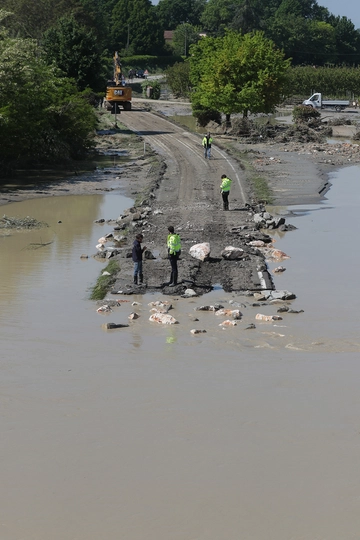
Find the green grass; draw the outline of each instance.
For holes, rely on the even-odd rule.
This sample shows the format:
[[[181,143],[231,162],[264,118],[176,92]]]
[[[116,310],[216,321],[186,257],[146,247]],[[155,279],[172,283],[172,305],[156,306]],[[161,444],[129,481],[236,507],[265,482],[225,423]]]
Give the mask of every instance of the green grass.
[[[257,176],[253,176],[250,180],[253,186],[254,198],[259,201],[263,201],[268,204],[272,204],[273,200],[273,195],[272,191],[267,182],[264,178]]]
[[[100,300],[104,299],[111,287],[115,283],[117,274],[120,270],[120,266],[116,260],[110,262],[102,271],[102,274],[98,278],[96,283],[91,291],[90,298],[92,300]],[[105,271],[110,273],[110,275],[102,275]]]
[[[250,147],[248,152],[241,151],[230,144],[223,145],[229,154],[237,159],[240,167],[245,175],[245,179],[250,187],[253,199],[259,201],[265,201],[269,204],[273,204],[273,192],[268,182],[264,177],[258,176],[257,172],[256,172],[252,163],[252,159],[249,157],[249,153],[253,153],[253,149]]]

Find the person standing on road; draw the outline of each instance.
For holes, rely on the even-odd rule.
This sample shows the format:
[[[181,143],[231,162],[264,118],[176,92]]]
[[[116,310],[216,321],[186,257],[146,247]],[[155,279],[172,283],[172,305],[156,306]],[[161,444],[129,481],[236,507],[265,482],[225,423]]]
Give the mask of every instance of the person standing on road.
[[[221,183],[220,188],[220,192],[222,195],[223,205],[223,209],[225,210],[229,210],[229,202],[228,200],[232,182],[232,180],[226,176],[224,173],[221,177],[222,182]]]
[[[170,286],[176,286],[178,283],[178,269],[177,262],[180,256],[181,252],[181,243],[180,236],[174,232],[174,227],[169,225],[168,230],[169,233],[167,239],[168,256],[170,261],[171,267],[171,275],[170,282],[167,284]]]
[[[133,243],[132,254],[132,259],[134,263],[134,284],[137,285],[138,283],[138,276],[141,284],[143,283],[143,263],[142,256],[143,258],[143,253],[146,249],[146,246],[142,247],[141,244],[143,240],[143,234],[137,234]]]
[[[202,143],[202,145],[204,149],[204,156],[206,160],[207,156],[210,160],[211,154],[211,149],[212,139],[210,133],[206,133],[208,134],[204,136]]]

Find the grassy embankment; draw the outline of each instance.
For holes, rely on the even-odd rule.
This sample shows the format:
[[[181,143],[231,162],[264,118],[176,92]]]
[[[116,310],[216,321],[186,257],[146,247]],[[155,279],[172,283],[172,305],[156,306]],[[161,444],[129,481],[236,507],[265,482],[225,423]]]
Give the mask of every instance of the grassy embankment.
[[[266,201],[267,204],[272,204],[273,200],[273,193],[265,177],[259,175],[253,164],[252,154],[251,150],[245,152],[235,147],[235,145],[231,143],[226,143],[225,147],[229,154],[238,161],[250,190],[252,199],[255,201]]]
[[[90,299],[93,300],[103,300],[110,289],[115,282],[117,275],[120,271],[120,267],[117,261],[113,260],[103,269],[101,274],[98,278],[95,285],[91,290]]]

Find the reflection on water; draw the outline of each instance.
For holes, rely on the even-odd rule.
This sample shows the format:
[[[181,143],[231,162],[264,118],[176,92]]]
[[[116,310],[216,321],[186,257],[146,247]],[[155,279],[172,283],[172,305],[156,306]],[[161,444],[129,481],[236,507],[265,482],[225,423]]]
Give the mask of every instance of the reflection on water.
[[[93,220],[99,217],[115,218],[132,203],[131,199],[114,195],[108,195],[105,202],[105,196],[76,196],[36,199],[8,205],[4,209],[8,215],[17,217],[30,216],[49,224],[49,227],[30,231],[0,230],[0,243],[2,252],[0,294],[0,322],[6,338],[6,326],[11,322],[10,313],[14,318],[13,323],[23,328],[21,340],[33,337],[33,324],[45,325],[51,322],[54,326],[52,332],[57,333],[56,320],[56,313],[76,312],[76,300],[86,297],[88,287],[96,280],[100,267],[96,261],[91,258],[99,237],[103,235],[104,226],[94,225]],[[29,328],[20,317],[21,312],[31,314],[32,324]],[[44,245],[36,249],[31,249],[33,243]],[[84,253],[91,257],[86,260],[79,258]],[[71,315],[68,315],[68,322],[71,326]]]
[[[200,299],[173,299],[173,313],[180,324],[168,327],[149,322],[149,303],[162,295],[133,296],[109,314],[97,314],[95,303],[88,301],[88,290],[104,265],[91,258],[99,237],[111,231],[109,226],[94,224],[95,218],[114,218],[132,202],[117,195],[46,198],[4,206],[7,215],[29,215],[50,224],[49,230],[0,232],[1,264],[0,301],[1,393],[1,509],[0,537],[6,540],[118,539],[147,540],[196,538],[200,540],[236,539],[240,536],[258,540],[338,539],[357,537],[359,526],[358,498],[360,483],[353,471],[358,469],[359,379],[360,375],[357,301],[360,291],[356,272],[359,256],[353,232],[357,230],[359,191],[359,167],[350,167],[332,175],[328,200],[315,207],[294,207],[287,220],[299,229],[276,237],[276,246],[291,255],[284,273],[275,277],[277,288],[294,291],[298,297],[291,306],[305,311],[300,314],[285,314],[277,324],[256,322],[256,329],[245,329],[257,312],[274,313],[278,306],[251,307],[248,297],[225,293],[219,288]],[[196,305],[218,302],[228,305],[229,299],[242,304],[243,320],[235,327],[222,329],[214,312],[195,312]],[[126,328],[106,332],[101,329],[102,322],[128,323],[128,316],[135,308],[141,317]],[[27,249],[31,242],[52,242],[37,250]],[[190,335],[191,328],[206,329],[206,334]]]
[[[291,206],[292,216],[287,219],[299,228],[282,237],[277,246],[290,255],[291,259],[286,262],[287,271],[276,279],[277,287],[294,290],[298,297],[296,304],[302,307],[306,314],[301,323],[297,322],[296,327],[302,326],[304,334],[314,341],[321,341],[341,350],[359,350],[359,345],[356,304],[348,301],[350,296],[356,298],[360,292],[359,282],[353,275],[353,269],[359,265],[359,256],[352,239],[352,231],[357,230],[357,212],[359,196],[359,167],[350,167],[330,176],[332,186],[325,201],[320,206]]]
[[[28,169],[23,171],[19,170],[15,177],[3,178],[1,182],[1,192],[4,193],[11,191],[36,188],[37,189],[44,189],[49,184],[53,185],[60,184],[65,179],[70,181],[75,178],[78,179],[82,175],[86,174],[87,178],[99,175],[98,171],[108,168],[117,170],[124,163],[129,162],[128,152],[120,149],[111,149],[109,150],[104,150],[95,155],[94,159],[86,161],[80,161],[76,163],[76,170],[61,169],[60,167],[54,169],[49,167],[41,170],[36,169],[32,171]]]

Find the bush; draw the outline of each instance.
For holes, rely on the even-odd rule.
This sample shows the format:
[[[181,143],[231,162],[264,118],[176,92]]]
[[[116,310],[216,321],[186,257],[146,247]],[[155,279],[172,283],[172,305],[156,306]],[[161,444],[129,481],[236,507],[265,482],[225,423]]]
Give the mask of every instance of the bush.
[[[152,80],[150,81],[144,81],[141,86],[142,86],[142,90],[144,98],[145,97],[149,97],[150,99],[157,100],[160,98],[161,91],[161,87],[159,82],[156,80]],[[147,89],[151,87],[151,91],[150,96],[147,96]]]
[[[174,66],[170,67],[166,70],[167,82],[170,86],[171,90],[175,97],[188,97],[190,93],[190,66],[188,62],[183,62],[181,63],[177,62]]]
[[[305,105],[300,105],[293,108],[293,119],[295,123],[300,123],[302,122],[307,123],[312,120],[316,120],[320,118],[321,116],[320,112],[315,109],[311,106]]]

